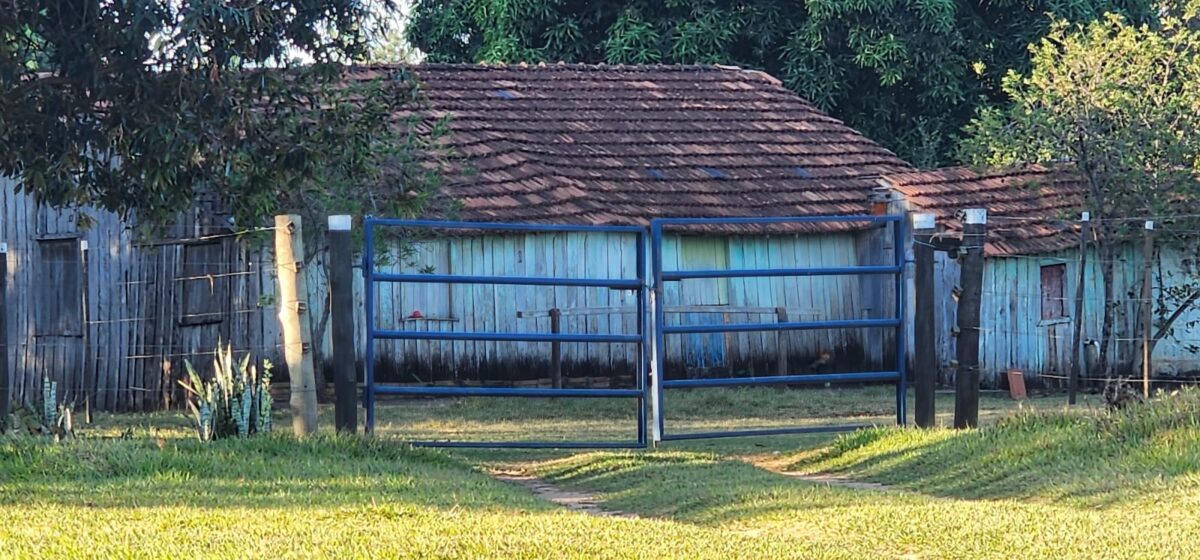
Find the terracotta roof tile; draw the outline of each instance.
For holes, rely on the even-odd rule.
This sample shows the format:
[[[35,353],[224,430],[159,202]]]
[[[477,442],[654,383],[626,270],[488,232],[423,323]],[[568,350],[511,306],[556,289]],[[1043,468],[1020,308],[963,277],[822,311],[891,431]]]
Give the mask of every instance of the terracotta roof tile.
[[[937,215],[940,224],[952,232],[961,231],[961,224],[955,215],[960,209],[985,207],[989,214],[987,254],[993,256],[1049,253],[1077,246],[1079,242],[1077,220],[1085,205],[1086,187],[1081,178],[1067,167],[1055,168],[1033,165],[1014,169],[982,171],[961,167],[885,175],[884,179],[894,190],[907,200],[912,208]]]
[[[445,193],[466,203],[457,217],[468,220],[553,222],[600,224],[645,224],[652,217],[731,217],[868,213],[868,200],[880,175],[913,170],[906,162],[784,88],[779,81],[761,72],[714,66],[629,66],[579,65],[516,66],[427,64],[409,68],[421,79],[431,115],[448,114],[451,133],[447,141],[477,172],[448,186]],[[353,78],[368,79],[394,67],[367,67],[352,70]]]

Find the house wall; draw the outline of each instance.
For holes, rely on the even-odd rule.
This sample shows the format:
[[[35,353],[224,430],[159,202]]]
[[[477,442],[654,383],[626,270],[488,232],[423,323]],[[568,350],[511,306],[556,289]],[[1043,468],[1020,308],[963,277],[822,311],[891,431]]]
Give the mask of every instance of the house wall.
[[[206,369],[219,339],[233,342],[236,351],[270,355],[277,346],[278,330],[271,298],[274,289],[269,260],[232,237],[206,237],[217,229],[190,216],[154,236],[140,236],[115,215],[103,212],[54,211],[13,190],[11,182],[0,181],[0,242],[7,243],[7,287],[8,333],[6,351],[15,403],[33,404],[40,401],[44,374],[59,384],[58,398],[104,410],[151,410],[173,405],[181,394],[176,381],[187,359]]]
[[[981,320],[980,357],[984,383],[992,387],[1006,386],[1005,374],[1010,368],[1023,370],[1028,385],[1061,385],[1071,365],[1071,345],[1076,317],[1075,296],[1079,275],[1079,250],[1070,250],[1044,255],[988,258],[985,264]],[[1140,334],[1136,332],[1142,262],[1140,247],[1125,247],[1117,253],[1114,271],[1114,334],[1109,343],[1110,360],[1120,372],[1127,374],[1140,353]],[[1171,377],[1200,369],[1200,358],[1195,351],[1200,335],[1200,309],[1192,308],[1176,322],[1173,335],[1164,339],[1156,346],[1153,358],[1155,376]],[[937,348],[942,383],[951,383],[954,375],[952,364],[955,348],[952,334],[956,319],[956,303],[949,293],[958,285],[960,269],[958,262],[939,252],[935,266],[935,291],[944,295],[938,302]],[[1104,307],[1102,263],[1095,248],[1089,250],[1084,278],[1085,282],[1083,340],[1097,342],[1087,357],[1093,364],[1098,353]],[[1159,297],[1174,286],[1185,285],[1190,277],[1187,255],[1173,249],[1160,250],[1155,263],[1155,284],[1153,288],[1156,309],[1162,307]],[[1043,318],[1043,308],[1060,294],[1065,298],[1063,318]],[[1064,266],[1062,291],[1055,290],[1055,282],[1042,276],[1043,266]],[[1102,376],[1093,369],[1091,376]]]
[[[251,352],[276,364],[276,377],[286,377],[280,358],[274,272],[269,246],[229,235],[227,228],[196,218],[212,214],[201,208],[154,235],[140,234],[116,216],[105,212],[58,211],[40,205],[0,183],[0,241],[8,243],[8,322],[7,359],[17,404],[38,402],[44,374],[59,383],[59,399],[81,403],[86,399],[97,410],[151,410],[177,405],[183,394],[178,384],[186,359],[205,372],[218,341],[232,342],[236,353]],[[379,327],[451,331],[550,332],[550,308],[562,310],[562,333],[635,332],[634,293],[592,288],[414,284],[381,284],[375,287]],[[781,307],[792,321],[885,317],[895,303],[883,277],[825,277],[692,280],[665,286],[667,319],[670,324],[774,322]],[[410,255],[394,251],[385,271],[607,278],[636,276],[634,239],[618,233],[461,236],[418,245]],[[851,330],[668,336],[666,347],[669,377],[774,373],[781,340],[787,348],[789,372],[882,369],[892,349],[882,328]],[[890,262],[884,237],[870,232],[798,236],[668,236],[663,248],[666,269],[819,267]],[[381,381],[511,381],[545,379],[549,371],[550,343],[391,341],[377,343]],[[634,345],[563,343],[564,370],[568,378],[617,376],[616,383],[630,383],[636,358]],[[319,325],[327,305],[324,261],[308,265],[311,318]],[[362,350],[365,330],[361,277],[356,277],[357,339]],[[318,343],[328,356],[329,332]],[[408,319],[418,309],[424,318]]]

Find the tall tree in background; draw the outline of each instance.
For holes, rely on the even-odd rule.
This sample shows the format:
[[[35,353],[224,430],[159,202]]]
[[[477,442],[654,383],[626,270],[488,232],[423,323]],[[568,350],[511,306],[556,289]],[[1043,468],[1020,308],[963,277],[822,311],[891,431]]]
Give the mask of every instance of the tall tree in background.
[[[1162,278],[1160,272],[1156,330],[1150,345],[1170,334],[1176,320],[1200,298],[1197,239],[1200,223],[1195,211],[1200,205],[1200,97],[1200,35],[1192,21],[1165,15],[1160,26],[1133,25],[1117,15],[1082,26],[1056,22],[1047,37],[1031,48],[1033,65],[1028,74],[1009,73],[1002,86],[1013,102],[1008,107],[985,108],[967,129],[971,136],[963,143],[964,157],[974,163],[990,165],[1072,162],[1089,186],[1087,206],[1093,217],[1104,283],[1101,364],[1107,366],[1113,331],[1115,304],[1114,282],[1118,248],[1137,239],[1144,220],[1157,217],[1159,246],[1173,247],[1187,255],[1180,264],[1193,267],[1186,278]],[[1195,9],[1178,13],[1195,16]]]
[[[980,105],[1001,100],[1000,81],[1008,70],[1028,70],[1028,46],[1046,33],[1053,15],[1071,22],[1091,21],[1109,10],[1125,14],[1133,21],[1147,20],[1156,13],[1151,0],[997,0],[989,3],[966,0],[741,0],[634,0],[593,2],[582,0],[417,0],[408,34],[414,46],[425,52],[431,62],[545,62],[731,64],[764,70],[781,78],[787,86],[915,164],[929,167],[951,161],[960,131]]]

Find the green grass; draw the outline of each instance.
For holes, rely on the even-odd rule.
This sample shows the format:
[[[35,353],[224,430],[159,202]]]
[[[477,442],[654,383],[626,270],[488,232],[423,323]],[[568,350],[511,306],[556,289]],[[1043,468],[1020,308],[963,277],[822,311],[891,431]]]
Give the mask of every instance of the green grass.
[[[1008,558],[1200,558],[1200,462],[1200,391],[1192,391],[1118,413],[1100,412],[1024,411],[977,431],[874,429],[857,432],[806,449],[740,454],[684,451],[637,454],[592,453],[528,464],[528,468],[561,485],[598,492],[609,507],[663,517],[738,534],[772,534],[783,540],[801,533],[807,542],[834,546],[857,557]],[[850,479],[883,482],[894,487],[881,491],[824,486],[792,477],[779,470],[841,475]]]
[[[246,558],[432,558],[493,558],[600,557],[725,558],[739,554],[779,558],[801,552],[818,556],[834,553],[809,544],[794,551],[768,538],[728,535],[719,530],[663,520],[627,520],[593,517],[570,512],[535,498],[522,489],[492,480],[459,460],[437,452],[415,451],[388,442],[325,438],[300,442],[280,436],[244,441],[224,441],[206,446],[193,441],[91,440],[61,446],[8,438],[0,446],[0,556],[7,558]]]
[[[794,471],[836,473],[939,495],[966,498],[1017,498],[1066,503],[1084,507],[1105,507],[1109,505],[1156,501],[1180,492],[1190,492],[1191,504],[1200,504],[1200,391],[1192,390],[1177,395],[1161,397],[1152,403],[1111,413],[1098,411],[1086,415],[1051,412],[1015,414],[986,429],[978,431],[871,429],[844,436],[826,448],[792,454],[788,468]]]
[[[657,450],[621,452],[413,450],[398,443],[403,438],[498,439],[632,437],[632,402],[481,399],[396,402],[380,407],[380,437],[372,441],[328,436],[298,442],[284,435],[203,445],[192,439],[186,418],[176,413],[99,417],[80,442],[58,445],[0,436],[0,557],[192,557],[705,558],[1200,558],[1200,392],[1188,392],[1136,410],[1110,415],[1093,406],[1064,412],[1060,399],[1033,399],[1018,410],[1009,399],[984,397],[985,428],[976,431],[908,430],[890,427],[890,391],[872,389],[777,391],[769,389],[693,391],[674,394],[668,412],[677,428],[697,429],[851,422],[882,426],[842,436],[800,436],[671,443]],[[595,493],[607,508],[639,514],[641,519],[600,518],[569,511],[486,475],[489,468],[524,469],[563,487]],[[853,489],[806,481],[793,474],[822,473],[889,484],[886,491]],[[948,423],[951,398],[939,400],[939,421]]]

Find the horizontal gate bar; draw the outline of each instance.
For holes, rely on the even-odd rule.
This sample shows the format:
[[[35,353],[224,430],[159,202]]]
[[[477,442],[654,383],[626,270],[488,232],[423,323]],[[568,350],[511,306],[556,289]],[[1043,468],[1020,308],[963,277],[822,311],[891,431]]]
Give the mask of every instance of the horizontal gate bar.
[[[899,373],[894,371],[874,372],[819,374],[806,375],[802,374],[767,377],[722,378],[672,380],[666,380],[662,383],[664,388],[698,387],[712,387],[752,385],[822,383],[839,383],[881,381],[894,381],[899,379]]]
[[[862,328],[895,327],[900,325],[900,319],[862,319],[858,320],[844,320],[801,322],[767,323],[745,323],[725,324],[662,326],[661,331],[666,334],[714,333],[772,331],[805,330],[850,328]]]
[[[644,444],[637,442],[577,442],[573,441],[555,442],[534,441],[494,442],[448,441],[409,441],[405,442],[415,447],[442,448],[453,448],[540,449],[560,448],[565,449],[625,449],[644,448]]]
[[[767,429],[688,433],[676,434],[665,434],[660,438],[665,441],[673,441],[697,439],[708,439],[734,437],[768,436],[777,435],[829,433],[852,431],[873,426],[869,424],[853,425],[821,426]]]
[[[407,386],[376,385],[374,391],[379,394],[422,396],[496,396],[519,397],[563,397],[586,398],[639,398],[643,396],[643,391],[638,389],[568,389],[534,388],[484,387]]]
[[[451,340],[474,341],[543,342],[583,342],[606,343],[634,343],[642,341],[642,335],[598,334],[557,334],[535,333],[452,332],[430,331],[374,330],[369,333],[369,337],[375,339],[402,340]]]
[[[899,215],[847,215],[845,216],[816,216],[794,217],[754,217],[712,218],[658,218],[652,220],[651,224],[674,225],[723,225],[746,224],[814,223],[853,222],[880,223],[900,222],[903,217]]]
[[[444,283],[451,284],[484,284],[507,285],[602,287],[604,288],[637,290],[642,286],[642,281],[635,279],[586,279],[541,277],[490,276],[447,275],[439,274],[406,274],[372,273],[371,281],[378,282]]]
[[[674,281],[690,279],[719,278],[748,278],[755,277],[806,276],[861,275],[899,274],[902,269],[897,266],[876,266],[859,266],[816,268],[778,269],[751,269],[676,271],[666,271],[662,272],[663,281]]]
[[[426,220],[408,220],[400,219],[368,218],[365,222],[365,226],[408,227],[415,227],[439,229],[498,230],[507,231],[542,232],[611,232],[644,233],[644,228],[637,226],[595,225],[572,225],[550,224],[471,222]]]

